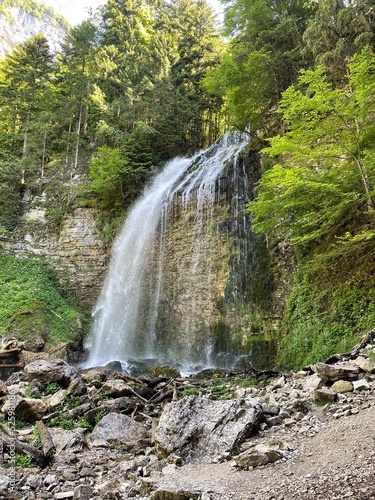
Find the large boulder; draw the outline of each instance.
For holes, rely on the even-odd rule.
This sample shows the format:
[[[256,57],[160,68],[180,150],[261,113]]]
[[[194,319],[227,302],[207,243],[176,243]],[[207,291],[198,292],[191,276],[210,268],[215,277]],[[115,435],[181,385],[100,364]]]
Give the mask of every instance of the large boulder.
[[[359,373],[359,369],[357,366],[347,363],[338,363],[334,365],[330,365],[325,363],[318,363],[311,366],[312,370],[317,373],[320,378],[326,382],[334,382],[340,380],[353,380],[357,379]]]
[[[251,435],[256,432],[263,416],[262,408],[256,399],[217,401],[205,399],[198,396],[188,396],[179,401],[166,405],[155,432],[155,440],[159,453],[164,456],[174,453],[189,462],[208,461],[225,452],[237,452],[242,442]]]
[[[24,367],[24,371],[29,381],[30,381],[35,379],[43,383],[49,383],[56,382],[64,387],[68,387],[72,380],[77,377],[77,370],[62,359],[54,359],[48,360],[44,359],[40,359],[32,362]]]
[[[142,446],[146,445],[147,439],[147,435],[146,428],[141,424],[126,415],[117,413],[109,413],[108,415],[104,416],[96,426],[88,440],[89,445],[92,447],[114,447],[129,450],[137,446]]]
[[[47,413],[48,407],[43,401],[39,399],[27,398],[23,398],[18,395],[12,395],[12,397],[7,399],[7,400],[1,409],[2,412],[7,415],[11,412],[14,417],[19,420],[26,422],[33,423],[40,419]]]

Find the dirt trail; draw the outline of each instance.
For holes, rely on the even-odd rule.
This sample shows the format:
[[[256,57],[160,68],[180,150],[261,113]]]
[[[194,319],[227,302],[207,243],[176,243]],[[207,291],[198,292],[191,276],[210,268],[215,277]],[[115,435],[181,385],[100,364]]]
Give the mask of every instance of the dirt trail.
[[[167,488],[172,485],[190,489],[201,488],[207,491],[207,497],[211,500],[275,500],[304,499],[340,500],[346,498],[358,500],[375,500],[375,395],[370,400],[370,407],[362,410],[358,414],[352,415],[336,420],[331,416],[327,417],[319,407],[314,414],[317,432],[313,437],[299,436],[293,428],[283,429],[283,433],[278,432],[277,437],[293,448],[287,460],[246,471],[235,470],[232,463],[185,465],[172,474],[166,476],[159,482],[159,488]],[[266,431],[261,439],[269,439],[270,435]]]

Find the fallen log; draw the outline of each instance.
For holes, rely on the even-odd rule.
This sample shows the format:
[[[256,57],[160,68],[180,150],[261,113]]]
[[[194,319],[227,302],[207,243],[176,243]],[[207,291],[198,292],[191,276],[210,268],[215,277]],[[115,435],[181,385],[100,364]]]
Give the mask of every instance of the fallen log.
[[[52,438],[48,429],[43,422],[41,420],[35,423],[38,429],[43,451],[44,455],[48,460],[52,460],[53,457],[55,453],[55,447]]]

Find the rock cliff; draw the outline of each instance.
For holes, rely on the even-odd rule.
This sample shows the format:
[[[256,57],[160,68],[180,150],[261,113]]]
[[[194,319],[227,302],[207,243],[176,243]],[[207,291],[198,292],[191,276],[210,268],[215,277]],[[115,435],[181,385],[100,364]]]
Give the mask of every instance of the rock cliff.
[[[25,196],[24,201],[25,207],[21,221],[16,230],[9,236],[0,236],[0,249],[7,253],[23,257],[29,257],[36,256],[43,259],[56,271],[63,286],[80,300],[83,305],[90,307],[95,303],[101,289],[107,267],[108,254],[109,250],[96,227],[97,211],[87,208],[77,208],[65,216],[58,227],[49,223],[46,217],[46,207],[44,203],[44,195],[39,197]]]
[[[67,23],[61,16],[55,15],[52,9],[41,6],[41,11],[33,13],[26,10],[26,8],[20,8],[14,1],[14,5],[10,5],[6,8],[6,12],[0,11],[0,57],[4,57],[10,50],[19,44],[25,42],[31,37],[38,34],[43,34],[49,42],[50,49],[54,54],[60,51],[61,43],[65,36],[67,31]]]

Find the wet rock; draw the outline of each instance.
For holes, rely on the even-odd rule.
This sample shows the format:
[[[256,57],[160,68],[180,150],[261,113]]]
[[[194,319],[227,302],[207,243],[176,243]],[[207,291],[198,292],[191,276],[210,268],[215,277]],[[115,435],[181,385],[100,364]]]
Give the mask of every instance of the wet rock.
[[[43,383],[47,383],[56,382],[60,384],[64,387],[68,387],[72,380],[77,377],[77,370],[61,359],[51,359],[47,360],[43,359],[39,359],[25,366],[24,371],[29,381],[36,379]]]
[[[219,401],[204,399],[198,396],[188,396],[177,402],[166,405],[156,429],[155,440],[160,455],[168,455],[173,452],[187,461],[211,460],[221,453],[234,451],[238,450],[241,443],[258,429],[263,415],[260,404],[255,399]]]
[[[317,373],[320,378],[326,382],[334,382],[340,380],[354,380],[357,378],[359,371],[358,367],[350,364],[338,363],[334,365],[324,364],[326,363],[318,363],[311,366],[312,370]]]
[[[331,386],[332,390],[336,392],[337,393],[345,393],[353,391],[353,385],[351,382],[343,380],[338,380]]]
[[[147,437],[146,429],[143,424],[137,422],[126,415],[115,413],[110,413],[102,418],[98,424],[97,424],[88,440],[89,445],[92,447],[119,447],[127,449],[131,449],[136,446],[143,444],[145,444]]]

